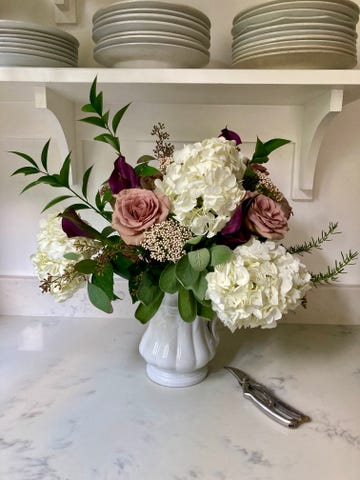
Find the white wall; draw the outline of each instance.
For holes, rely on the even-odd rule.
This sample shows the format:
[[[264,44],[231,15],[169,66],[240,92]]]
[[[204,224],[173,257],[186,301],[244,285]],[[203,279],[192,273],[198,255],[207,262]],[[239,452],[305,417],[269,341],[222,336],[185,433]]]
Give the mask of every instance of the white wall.
[[[36,248],[39,214],[43,205],[58,193],[51,188],[38,187],[20,196],[19,192],[24,185],[23,177],[10,177],[11,172],[24,163],[16,157],[8,154],[7,150],[21,150],[38,157],[44,142],[52,136],[51,164],[55,170],[61,163],[56,146],[56,135],[43,112],[34,110],[32,105],[24,102],[12,103],[1,102],[0,114],[0,212],[1,238],[0,265],[0,314],[33,314],[92,315],[98,314],[86,305],[86,298],[80,293],[74,300],[58,306],[50,299],[39,294],[35,281],[31,279],[33,273],[29,258]],[[318,233],[327,226],[329,220],[338,221],[343,235],[335,237],[322,251],[305,259],[312,270],[323,269],[337,257],[340,250],[360,249],[360,221],[359,217],[360,189],[360,167],[359,163],[360,141],[360,102],[354,102],[338,114],[327,131],[320,152],[315,179],[314,199],[310,202],[292,202],[294,213],[286,243],[296,243]],[[275,110],[261,107],[253,108],[246,106],[223,106],[155,105],[148,102],[146,105],[134,104],[122,123],[122,148],[130,162],[152,148],[150,131],[153,124],[159,121],[165,122],[173,140],[182,143],[216,135],[225,124],[237,130],[244,140],[244,152],[250,152],[257,134],[264,139],[279,136],[296,139],[297,120],[293,109],[279,107]],[[344,323],[360,323],[360,263],[342,277],[341,285],[316,291],[309,295],[309,308],[290,317],[288,321]],[[230,66],[231,20],[242,9],[262,2],[258,1],[218,0],[181,1],[199,8],[211,18],[212,27],[211,67],[224,68]],[[80,41],[80,66],[95,66],[92,56],[91,18],[96,9],[113,2],[101,0],[78,0],[78,25],[61,25],[63,29],[73,33]],[[0,18],[25,19],[55,25],[51,0],[5,1],[0,0]],[[78,130],[87,164],[96,163],[93,187],[108,177],[114,158],[109,147],[90,141],[94,132],[90,126],[79,123]],[[269,166],[273,179],[288,197],[290,190],[294,145],[288,145],[274,155]],[[128,301],[121,313],[132,311]],[[122,283],[119,288],[126,290]]]

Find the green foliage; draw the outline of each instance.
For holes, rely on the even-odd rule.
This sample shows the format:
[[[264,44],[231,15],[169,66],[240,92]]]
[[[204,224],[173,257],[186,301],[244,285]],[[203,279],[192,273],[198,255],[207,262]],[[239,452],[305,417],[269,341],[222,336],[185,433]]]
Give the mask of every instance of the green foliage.
[[[270,140],[264,143],[258,138],[257,139],[255,150],[250,163],[258,163],[260,164],[268,162],[270,153],[279,148],[291,142],[285,139],[278,138]]]
[[[166,293],[174,293],[178,290],[179,286],[179,283],[177,279],[175,270],[176,266],[174,263],[169,263],[164,269],[161,274],[159,280],[159,285],[162,291]]]
[[[145,162],[136,166],[134,170],[135,170],[136,175],[141,176],[150,176],[155,175],[160,173],[160,171],[154,167],[147,165],[149,164]]]
[[[320,236],[316,238],[312,237],[311,236],[310,240],[298,245],[293,246],[287,249],[288,252],[292,254],[297,254],[301,255],[305,253],[311,253],[311,250],[316,249],[321,249],[324,242],[331,240],[331,236],[341,233],[337,231],[338,222],[330,222],[327,230],[321,232]]]
[[[330,284],[334,282],[338,281],[338,275],[346,273],[346,267],[355,264],[353,263],[358,257],[358,252],[349,250],[345,255],[342,251],[341,254],[341,261],[336,260],[333,268],[328,266],[326,273],[311,274],[311,279],[312,283],[316,286],[322,284]]]
[[[109,115],[109,111],[103,112],[103,92],[97,92],[97,78],[96,76],[90,88],[89,97],[89,103],[82,107],[82,111],[86,113],[93,113],[93,115],[82,118],[80,121],[91,124],[105,130],[105,133],[95,136],[94,140],[105,143],[111,146],[119,156],[121,154],[120,141],[116,134],[119,125],[125,113],[130,105],[130,103],[126,105],[116,112],[110,123]]]
[[[99,309],[107,313],[112,313],[113,309],[109,298],[102,288],[88,281],[87,287],[88,295],[89,299],[94,306]]]
[[[225,263],[230,260],[233,254],[231,249],[228,247],[224,245],[213,245],[210,250],[211,254],[211,266],[215,266],[219,264]]]
[[[178,294],[178,308],[181,318],[186,322],[191,322],[195,319],[197,312],[197,303],[194,295],[192,291],[184,288],[180,286]]]
[[[138,319],[141,323],[145,324],[152,318],[159,308],[162,302],[164,295],[164,291],[163,293],[159,288],[155,296],[150,304],[146,305],[140,302],[135,312],[135,318]]]

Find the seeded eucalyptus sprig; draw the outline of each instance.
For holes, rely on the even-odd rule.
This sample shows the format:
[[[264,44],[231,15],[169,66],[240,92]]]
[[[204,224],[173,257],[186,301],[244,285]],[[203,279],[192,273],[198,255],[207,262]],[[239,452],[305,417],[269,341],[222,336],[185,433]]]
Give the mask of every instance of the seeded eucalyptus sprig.
[[[123,116],[130,105],[130,103],[126,105],[116,112],[112,118],[111,123],[109,118],[110,112],[109,110],[103,112],[103,92],[97,92],[97,78],[96,76],[90,88],[89,99],[89,103],[84,105],[81,110],[87,113],[92,113],[93,115],[80,119],[80,121],[97,126],[105,130],[107,132],[94,137],[94,140],[109,144],[116,152],[119,156],[121,154],[120,141],[116,134],[120,122]]]
[[[328,267],[326,272],[324,273],[311,274],[311,281],[315,286],[323,284],[329,284],[338,281],[338,275],[346,273],[345,269],[346,267],[355,264],[353,263],[358,257],[358,252],[349,250],[346,254],[341,253],[341,260],[339,261],[335,260],[334,268]]]
[[[331,236],[342,232],[337,231],[338,222],[330,222],[327,231],[322,231],[320,237],[316,238],[311,237],[309,241],[305,241],[304,243],[293,246],[288,248],[287,251],[291,254],[297,254],[302,255],[305,253],[311,253],[311,249],[321,249],[324,242],[331,240]]]

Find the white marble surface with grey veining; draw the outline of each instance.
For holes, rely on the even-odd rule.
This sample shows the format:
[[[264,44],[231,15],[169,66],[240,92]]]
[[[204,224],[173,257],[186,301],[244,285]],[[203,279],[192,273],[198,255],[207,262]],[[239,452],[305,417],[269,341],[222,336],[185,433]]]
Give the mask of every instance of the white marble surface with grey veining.
[[[0,480],[286,480],[360,480],[360,326],[300,325],[281,325],[273,330],[257,330],[241,331],[233,335],[221,329],[221,342],[207,379],[199,385],[181,389],[170,389],[156,385],[146,378],[143,361],[136,350],[144,327],[132,320],[108,318],[0,317]],[[226,364],[240,367],[275,391],[281,398],[311,416],[313,421],[295,430],[288,430],[269,419],[244,398],[234,378],[221,367]]]

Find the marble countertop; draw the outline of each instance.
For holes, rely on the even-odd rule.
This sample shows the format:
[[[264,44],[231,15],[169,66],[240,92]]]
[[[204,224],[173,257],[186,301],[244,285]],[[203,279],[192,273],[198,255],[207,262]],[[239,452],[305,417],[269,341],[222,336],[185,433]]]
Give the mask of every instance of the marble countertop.
[[[166,388],[153,383],[145,377],[144,362],[136,350],[144,327],[135,321],[109,318],[0,317],[0,480],[286,480],[360,480],[360,326],[327,326],[282,324],[273,330],[251,330],[238,332],[233,335],[221,328],[221,342],[207,378],[196,386],[179,389]],[[222,367],[226,364],[240,367],[272,389],[279,397],[311,416],[313,421],[291,431],[272,421],[245,399],[235,379]]]

